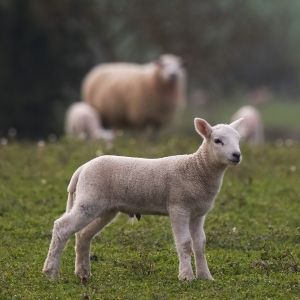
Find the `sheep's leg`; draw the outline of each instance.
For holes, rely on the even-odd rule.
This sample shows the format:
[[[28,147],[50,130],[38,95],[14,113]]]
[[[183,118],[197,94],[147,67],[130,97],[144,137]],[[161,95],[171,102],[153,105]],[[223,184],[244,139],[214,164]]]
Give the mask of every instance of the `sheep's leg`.
[[[204,222],[205,217],[204,216],[196,218],[190,220],[190,234],[191,232],[193,251],[195,256],[196,264],[196,274],[199,279],[205,279],[214,280],[210,273],[207,263],[205,254],[205,250],[206,240],[205,233],[203,228]]]
[[[188,279],[186,280],[191,280],[195,279],[192,269],[191,264],[191,257],[192,247],[191,243],[192,243],[190,234],[189,229],[189,216],[183,215],[174,214],[174,215],[170,213],[170,217],[176,246],[178,254],[179,260],[179,273],[178,278],[181,280]]]
[[[100,214],[95,210],[90,209],[87,207],[73,207],[72,211],[63,215],[63,216],[55,221],[54,224],[51,242],[46,261],[45,261],[43,269],[44,274],[50,278],[55,278],[59,277],[59,273],[60,261],[63,250],[72,234],[73,234],[80,230],[96,218]]]
[[[96,219],[81,230],[76,233],[76,242],[75,249],[76,253],[75,274],[78,274],[80,276],[85,276],[83,275],[89,276],[91,275],[90,262],[90,253],[91,243],[94,236],[105,227],[108,223],[114,219],[118,212],[112,211],[114,212],[109,212]]]

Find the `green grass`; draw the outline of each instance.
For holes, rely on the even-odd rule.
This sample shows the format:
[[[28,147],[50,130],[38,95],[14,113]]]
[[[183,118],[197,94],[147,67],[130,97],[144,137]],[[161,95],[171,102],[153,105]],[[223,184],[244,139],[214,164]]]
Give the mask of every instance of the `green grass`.
[[[207,260],[215,282],[197,280],[190,282],[178,280],[178,261],[169,221],[167,217],[142,216],[141,221],[131,224],[127,216],[121,215],[98,236],[94,239],[92,249],[92,275],[85,286],[74,274],[74,236],[63,253],[60,280],[49,281],[41,271],[48,251],[53,223],[65,210],[67,194],[66,190],[70,177],[78,166],[95,157],[96,153],[148,157],[155,157],[194,152],[202,141],[196,134],[190,136],[180,135],[149,140],[142,136],[125,135],[116,139],[113,147],[109,149],[103,144],[87,144],[63,140],[54,144],[46,143],[45,147],[37,147],[36,143],[13,143],[0,147],[0,299],[84,299],[84,293],[94,299],[300,299],[300,289],[298,263],[300,259],[300,154],[300,145],[296,143],[289,147],[276,147],[271,144],[258,147],[242,146],[243,161],[239,167],[230,167],[225,175],[222,188],[214,207],[206,219],[205,230],[207,237]]]

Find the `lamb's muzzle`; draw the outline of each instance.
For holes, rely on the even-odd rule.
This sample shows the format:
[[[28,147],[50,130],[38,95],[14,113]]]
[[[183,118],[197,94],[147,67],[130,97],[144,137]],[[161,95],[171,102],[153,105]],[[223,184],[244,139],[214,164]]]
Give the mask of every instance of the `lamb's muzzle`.
[[[171,223],[179,259],[179,279],[195,279],[191,264],[191,252],[194,252],[197,278],[213,280],[206,261],[205,252],[206,239],[203,227],[205,216],[213,206],[216,197],[221,187],[223,176],[228,165],[238,165],[241,160],[241,153],[239,147],[239,134],[236,130],[242,119],[236,121],[228,125],[221,124],[211,127],[205,120],[197,118],[194,120],[196,131],[205,139],[199,149],[194,154],[173,156],[156,159],[150,159],[110,156],[104,156],[93,159],[77,169],[72,178],[68,187],[69,197],[66,213],[54,222],[52,238],[48,254],[43,270],[46,275],[51,278],[58,277],[61,257],[64,247],[72,234],[76,232],[76,256],[75,273],[82,277],[91,275],[90,262],[90,249],[92,238],[121,212],[138,218],[142,215],[164,215],[169,216]],[[76,199],[72,197],[76,191]]]
[[[231,162],[235,163],[239,163],[241,160],[241,153],[239,152],[234,152],[233,154],[232,152],[232,155],[233,159],[232,157]]]

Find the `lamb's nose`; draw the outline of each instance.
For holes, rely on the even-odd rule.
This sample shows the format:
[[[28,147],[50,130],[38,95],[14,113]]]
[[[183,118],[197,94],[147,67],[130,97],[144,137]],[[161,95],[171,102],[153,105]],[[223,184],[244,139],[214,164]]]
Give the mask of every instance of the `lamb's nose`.
[[[232,156],[236,158],[238,160],[240,160],[241,153],[239,152],[236,152],[232,153]]]

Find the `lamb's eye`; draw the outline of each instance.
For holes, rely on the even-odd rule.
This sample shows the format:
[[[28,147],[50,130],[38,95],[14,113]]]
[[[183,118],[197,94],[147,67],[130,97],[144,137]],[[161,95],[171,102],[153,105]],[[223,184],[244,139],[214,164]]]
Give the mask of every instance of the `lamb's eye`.
[[[214,141],[216,144],[220,144],[223,145],[223,142],[219,139],[214,139]]]

